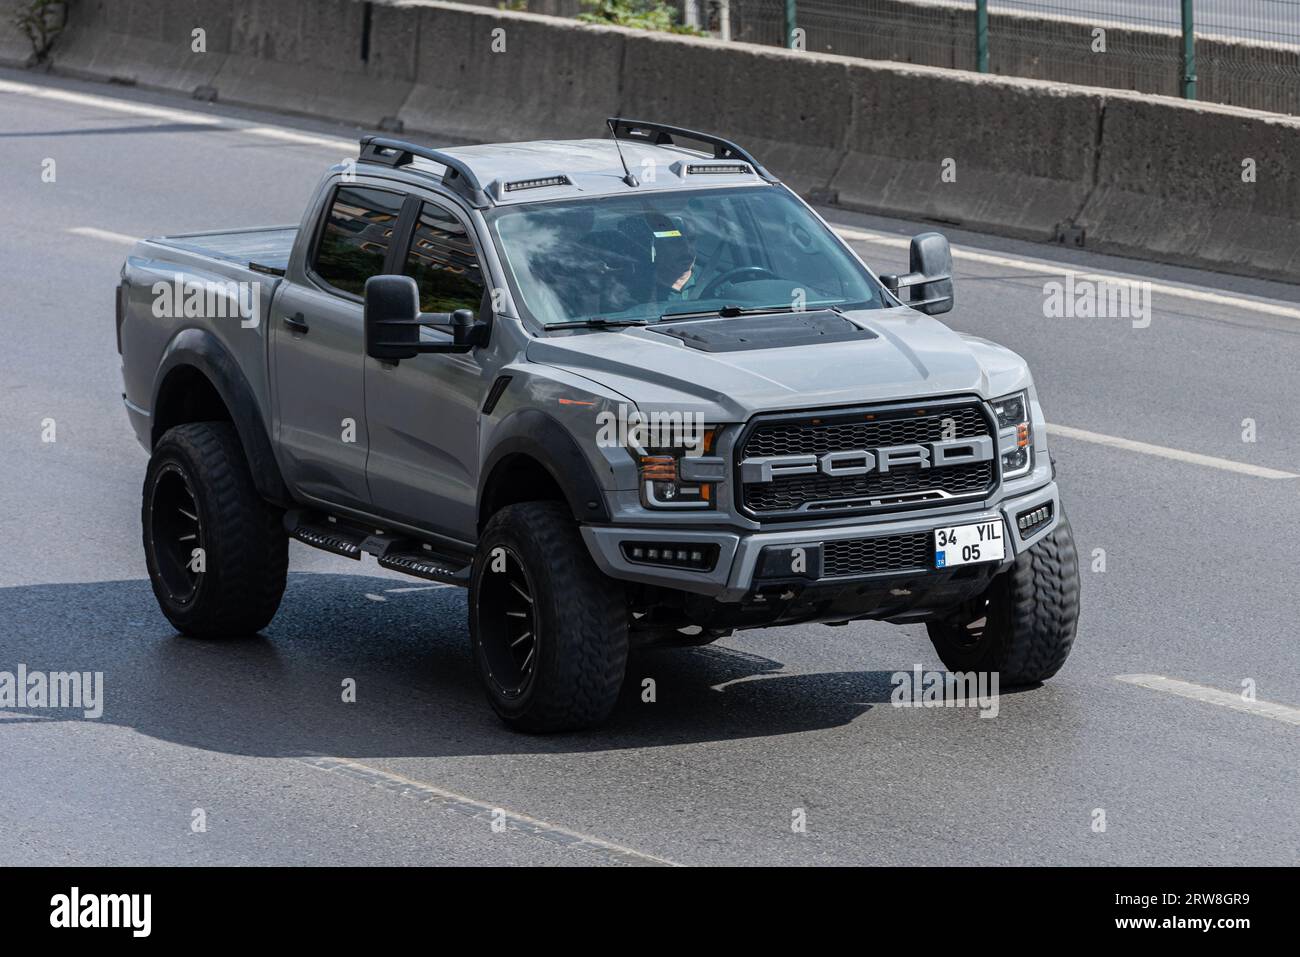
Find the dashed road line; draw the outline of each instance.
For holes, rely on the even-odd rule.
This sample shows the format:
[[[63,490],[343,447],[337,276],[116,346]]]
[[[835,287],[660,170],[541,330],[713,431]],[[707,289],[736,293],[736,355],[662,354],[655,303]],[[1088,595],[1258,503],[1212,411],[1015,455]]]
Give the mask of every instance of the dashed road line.
[[[355,152],[357,146],[356,141],[342,137],[248,123],[222,116],[169,107],[162,107],[98,95],[11,81],[0,80],[0,93],[18,94],[80,106],[170,122],[204,126],[296,144],[348,149]]]
[[[156,106],[92,94],[82,93],[64,89],[12,81],[0,80],[0,93],[19,94],[81,106],[96,108],[126,114],[176,122],[197,123],[213,126],[226,125],[221,118],[186,110]]]
[[[602,863],[630,866],[680,866],[671,861],[559,826],[464,795],[365,765],[359,762],[328,756],[303,756],[300,760],[319,770],[342,775],[390,792],[415,798],[423,802],[440,805],[445,810],[478,820],[489,826],[494,819],[505,820],[507,828],[572,850],[591,855]]]
[[[1117,680],[1149,689],[1166,692],[1194,700],[1217,705],[1241,712],[1267,717],[1293,725],[1300,725],[1300,708],[1259,700],[1247,700],[1239,694],[1155,674],[1130,674],[1116,676]]]
[[[241,127],[229,127],[234,132],[257,136],[273,140],[300,145],[319,146],[347,151],[344,158],[355,160],[358,147],[357,141],[332,136],[306,133],[300,131],[263,126]]]
[[[1142,442],[1057,424],[1049,423],[1047,427],[1048,433],[1068,438],[1183,462],[1266,479],[1289,479],[1300,478],[1299,474],[1202,454]]]
[[[82,236],[120,244],[134,245],[139,239],[122,233],[91,227],[72,227],[66,230],[70,234]]]

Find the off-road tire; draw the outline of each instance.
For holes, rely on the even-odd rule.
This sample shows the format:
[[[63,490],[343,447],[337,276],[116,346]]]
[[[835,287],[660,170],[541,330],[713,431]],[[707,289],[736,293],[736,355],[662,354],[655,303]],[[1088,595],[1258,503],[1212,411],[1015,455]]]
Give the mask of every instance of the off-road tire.
[[[143,542],[151,584],[163,614],[180,633],[203,638],[224,638],[255,634],[272,620],[285,589],[289,544],[282,523],[282,512],[263,500],[256,489],[236,429],[227,421],[182,424],[167,431],[155,445],[144,482],[142,509]],[[161,530],[167,525],[158,503],[160,483],[172,484],[179,480],[193,498],[203,553],[203,569],[189,595],[169,584],[160,568],[168,562]],[[168,569],[175,585],[175,568]]]
[[[930,637],[945,667],[954,672],[998,672],[1001,685],[1010,687],[1041,682],[1053,676],[1064,664],[1074,641],[1079,610],[1079,579],[1077,554],[1068,520],[1063,516],[1055,529],[1017,558],[1009,570],[998,575],[979,598],[962,606],[947,618],[927,623]],[[983,627],[976,624],[983,617]]]
[[[596,568],[565,505],[555,502],[532,502],[507,506],[491,517],[481,536],[472,571],[469,599],[470,638],[476,666],[490,705],[507,725],[522,732],[543,733],[592,728],[606,720],[617,702],[626,667],[628,648],[628,619],[623,588]],[[513,609],[532,614],[536,657],[532,672],[514,681],[520,672],[507,674],[513,661],[493,669],[493,662],[501,663],[507,601],[501,599],[503,574],[515,575],[533,600],[520,599]]]

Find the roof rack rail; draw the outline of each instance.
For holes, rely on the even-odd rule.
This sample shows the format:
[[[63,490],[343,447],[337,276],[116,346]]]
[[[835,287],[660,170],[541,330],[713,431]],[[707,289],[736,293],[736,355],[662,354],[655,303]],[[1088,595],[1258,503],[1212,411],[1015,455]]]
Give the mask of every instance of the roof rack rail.
[[[665,124],[612,117],[606,120],[616,138],[620,139],[651,143],[655,145],[673,145],[675,136],[693,140],[712,146],[715,159],[738,159],[749,163],[760,177],[770,182],[778,182],[776,178],[770,173],[748,152],[733,142],[714,135]]]
[[[439,150],[403,141],[372,135],[361,137],[359,161],[373,163],[395,168],[409,165],[415,156],[430,160],[446,167],[442,179],[443,185],[455,192],[477,208],[485,208],[491,205],[486,193],[468,165],[458,158]]]

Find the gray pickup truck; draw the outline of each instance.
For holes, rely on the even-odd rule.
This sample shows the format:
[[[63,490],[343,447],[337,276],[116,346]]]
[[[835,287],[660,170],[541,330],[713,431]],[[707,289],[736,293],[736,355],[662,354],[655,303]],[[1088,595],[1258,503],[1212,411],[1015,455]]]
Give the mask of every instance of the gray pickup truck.
[[[367,135],[357,158],[327,172],[298,225],[142,240],[122,268],[116,319],[126,412],[150,459],[142,495],[143,542],[154,592],[165,616],[182,633],[210,638],[253,632],[270,623],[285,589],[289,539],[433,581],[466,586],[472,651],[490,704],[509,726],[535,732],[590,727],[606,719],[618,698],[631,646],[708,643],[740,629],[799,623],[922,622],[950,671],[998,673],[1004,686],[1038,682],[1059,670],[1072,645],[1078,610],[1077,557],[1048,454],[1044,419],[1026,363],[1011,351],[930,318],[953,307],[950,248],[936,232],[912,240],[910,273],[876,277],[823,220],[740,146],[716,136],[650,122],[609,119],[611,137],[436,149]]]

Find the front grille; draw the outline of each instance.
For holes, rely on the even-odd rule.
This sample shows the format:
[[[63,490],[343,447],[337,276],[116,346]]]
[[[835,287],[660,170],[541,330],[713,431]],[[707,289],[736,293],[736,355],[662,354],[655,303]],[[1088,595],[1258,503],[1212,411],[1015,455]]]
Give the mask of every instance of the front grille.
[[[801,423],[784,423],[758,426],[744,444],[743,457],[773,456],[797,454],[817,454],[844,449],[865,448],[939,440],[944,437],[944,419],[952,419],[954,429],[946,437],[963,438],[989,434],[988,422],[976,407],[968,405],[949,409],[939,409],[919,416],[914,409],[904,417],[883,418],[883,412],[873,421],[831,422],[831,417],[811,417]]]
[[[828,578],[882,572],[901,572],[928,569],[932,564],[931,533],[921,532],[908,534],[861,539],[829,541],[823,545],[823,576]]]
[[[992,491],[998,479],[994,460],[930,468],[913,465],[895,465],[887,473],[873,472],[856,476],[801,475],[779,478],[771,481],[739,484],[740,508],[757,518],[790,517],[829,512],[844,514],[883,509],[939,505],[952,498],[975,497]],[[967,401],[887,408],[863,409],[764,422],[760,419],[738,445],[737,462],[749,458],[826,453],[995,435],[980,403]]]

